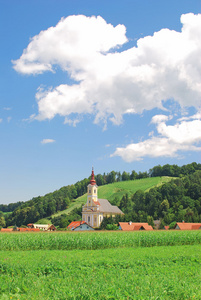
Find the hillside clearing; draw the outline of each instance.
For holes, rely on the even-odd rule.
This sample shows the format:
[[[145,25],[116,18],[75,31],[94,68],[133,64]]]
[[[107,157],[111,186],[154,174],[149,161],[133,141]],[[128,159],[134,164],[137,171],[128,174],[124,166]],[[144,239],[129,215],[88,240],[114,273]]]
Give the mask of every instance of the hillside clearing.
[[[98,198],[103,199],[108,199],[111,203],[115,205],[115,200],[117,199],[119,200],[127,193],[129,196],[133,194],[138,190],[147,191],[154,187],[159,186],[173,179],[175,179],[171,177],[166,176],[162,177],[154,177],[135,180],[127,181],[116,182],[114,183],[105,185],[98,187]],[[84,195],[72,201],[69,207],[65,210],[56,213],[51,216],[52,217],[56,217],[62,214],[70,214],[74,209],[78,208],[86,203],[87,199],[87,194],[84,194]]]

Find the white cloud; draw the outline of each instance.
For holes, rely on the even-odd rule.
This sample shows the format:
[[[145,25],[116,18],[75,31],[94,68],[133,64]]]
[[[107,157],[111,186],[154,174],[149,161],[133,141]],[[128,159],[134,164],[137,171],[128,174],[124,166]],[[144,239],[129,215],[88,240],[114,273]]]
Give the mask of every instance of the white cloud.
[[[71,86],[64,84],[54,88],[39,90],[36,95],[38,103],[38,114],[35,119],[41,120],[54,118],[56,114],[66,117],[69,123],[71,114],[93,114],[95,118],[95,123],[109,119],[115,124],[121,123],[123,115],[127,113],[141,113],[145,109],[150,110],[156,107],[163,108],[162,102],[173,97],[183,107],[188,106],[201,107],[201,62],[200,58],[201,48],[201,15],[189,14],[180,16],[183,25],[181,33],[167,29],[162,29],[151,36],[147,36],[138,40],[137,46],[121,52],[117,49],[127,41],[125,25],[113,26],[100,17],[71,16],[64,18],[55,26],[41,32],[32,39],[20,58],[13,62],[16,71],[26,74],[38,74],[48,71],[54,72],[56,64],[61,67],[76,82]]]
[[[156,123],[154,124],[161,123],[163,120],[164,122],[171,118],[171,115],[170,117],[165,115],[154,115],[156,116],[152,117],[151,123]]]
[[[201,120],[185,121],[178,122],[174,125],[166,125],[165,122],[169,119],[165,116],[157,115],[152,118],[152,120],[157,121],[157,129],[159,136],[156,137],[154,136],[142,142],[130,144],[123,148],[117,148],[115,152],[110,157],[119,156],[124,160],[128,162],[141,160],[145,157],[171,157],[178,156],[178,151],[201,151],[201,149],[198,145],[201,141]]]
[[[41,145],[42,144],[54,143],[56,141],[53,139],[44,139],[41,141]]]

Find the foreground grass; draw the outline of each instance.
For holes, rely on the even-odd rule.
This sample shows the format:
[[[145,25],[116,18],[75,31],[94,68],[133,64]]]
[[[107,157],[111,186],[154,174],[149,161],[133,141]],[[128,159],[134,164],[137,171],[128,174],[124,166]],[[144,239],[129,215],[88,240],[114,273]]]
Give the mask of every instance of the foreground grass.
[[[165,176],[163,177],[154,177],[135,180],[129,181],[123,181],[105,185],[98,188],[98,197],[101,199],[108,199],[111,203],[116,204],[114,203],[113,203],[115,198],[120,200],[123,196],[127,193],[129,196],[133,194],[138,190],[147,191],[152,188],[156,186],[159,186],[175,178]],[[71,203],[68,209],[56,213],[51,217],[55,217],[65,213],[66,214],[70,214],[73,209],[78,208],[86,203],[87,199],[87,194],[84,194],[84,195],[76,199],[72,202]]]
[[[201,291],[200,287],[201,275],[201,250],[200,245],[189,245],[185,246],[174,246],[143,248],[122,248],[98,250],[74,250],[70,251],[60,250],[13,251],[0,251],[0,299],[27,299],[25,300],[34,299],[70,299],[84,299],[88,300],[109,299],[172,299],[182,300],[187,299],[201,299]]]

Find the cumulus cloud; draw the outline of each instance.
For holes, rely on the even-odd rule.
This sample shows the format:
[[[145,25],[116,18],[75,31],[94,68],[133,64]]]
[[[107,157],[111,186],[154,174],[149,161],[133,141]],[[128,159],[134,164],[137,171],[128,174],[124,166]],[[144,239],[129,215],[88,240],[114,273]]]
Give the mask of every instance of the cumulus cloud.
[[[110,157],[119,156],[124,160],[128,162],[141,160],[145,157],[171,157],[178,156],[178,151],[200,151],[201,149],[198,144],[201,142],[201,119],[193,119],[196,116],[188,117],[195,120],[189,121],[178,120],[175,125],[167,125],[168,117],[164,115],[157,115],[152,118],[152,123],[157,123],[156,128],[159,136],[153,136],[149,139],[138,143],[133,143],[121,148],[117,148],[115,152]]]
[[[201,14],[195,15],[191,13],[181,16],[182,30],[178,32],[167,29],[162,29],[151,36],[143,37],[137,41],[137,46],[121,52],[120,47],[128,42],[125,26],[108,24],[102,17],[71,16],[61,19],[57,25],[41,32],[32,38],[28,46],[23,52],[20,58],[13,62],[14,69],[18,72],[25,74],[40,74],[47,71],[56,72],[57,65],[75,81],[73,85],[63,84],[54,88],[39,89],[36,95],[38,106],[38,115],[34,117],[39,120],[52,119],[57,114],[66,118],[66,123],[70,123],[71,115],[93,114],[95,123],[102,121],[106,123],[108,119],[115,124],[120,124],[125,113],[142,113],[144,109],[163,108],[163,102],[168,99],[173,99],[178,102],[181,107],[192,106],[199,108],[201,104],[201,62],[200,58],[201,48]],[[160,120],[152,120],[155,122]]]
[[[41,141],[41,145],[42,144],[54,143],[56,141],[53,139],[44,139]]]

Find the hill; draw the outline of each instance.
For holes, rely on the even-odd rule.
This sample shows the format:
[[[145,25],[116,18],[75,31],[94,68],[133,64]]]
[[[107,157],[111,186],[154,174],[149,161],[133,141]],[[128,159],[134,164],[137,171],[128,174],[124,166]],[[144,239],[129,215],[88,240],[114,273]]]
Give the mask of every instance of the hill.
[[[150,190],[150,189],[154,187],[159,186],[173,179],[174,178],[165,176],[163,177],[156,177],[146,178],[134,180],[117,182],[101,186],[98,189],[98,198],[103,199],[107,199],[114,205],[119,205],[120,201],[123,196],[123,195],[128,194],[128,196],[130,196],[136,192],[137,190],[141,190],[145,192]],[[85,194],[79,197],[71,202],[68,208],[52,215],[51,216],[52,218],[57,217],[63,214],[69,215],[72,211],[78,208],[86,203],[87,199],[87,195],[85,192]]]
[[[142,172],[136,173],[134,170],[130,173],[124,171],[124,173],[112,171],[110,173],[98,174],[95,177],[99,190],[99,198],[107,198],[112,204],[119,205],[125,214],[126,213],[135,211],[137,215],[133,215],[133,219],[146,220],[146,216],[153,216],[154,219],[161,218],[165,218],[164,213],[162,216],[161,205],[162,200],[168,200],[167,204],[173,211],[172,216],[175,216],[174,211],[177,208],[171,207],[176,200],[174,192],[173,199],[168,199],[170,194],[158,196],[162,190],[158,190],[155,195],[148,195],[158,185],[162,187],[168,184],[164,181],[177,177],[177,183],[182,186],[182,191],[179,191],[183,197],[191,197],[187,200],[182,198],[180,202],[176,201],[179,206],[187,207],[189,215],[192,215],[192,207],[194,216],[201,213],[199,208],[201,205],[199,198],[201,197],[199,190],[199,183],[195,193],[188,190],[190,185],[193,192],[195,190],[193,179],[191,184],[184,182],[184,178],[188,177],[187,181],[191,181],[190,176],[201,170],[201,165],[194,162],[188,165],[180,166],[167,164],[163,166],[158,165],[149,170],[149,172]],[[34,223],[43,219],[47,222],[51,221],[51,216],[57,216],[57,218],[62,215],[68,216],[68,220],[77,219],[81,217],[81,207],[86,201],[86,193],[90,178],[86,178],[74,184],[62,187],[60,189],[42,196],[35,197],[25,202],[19,202],[6,205],[0,203],[0,211],[2,222],[0,222],[0,228],[5,221],[7,226],[15,224],[18,226],[25,225],[29,223]],[[145,195],[139,193],[135,196],[137,190],[146,191]],[[174,187],[175,181],[170,182],[171,188]],[[146,202],[144,206],[135,204],[137,203],[141,204],[144,200]],[[156,198],[156,201],[149,200],[149,197]],[[121,199],[124,194],[128,194],[125,199]],[[166,179],[162,179],[162,176],[167,176]],[[142,198],[140,201],[134,197]],[[6,212],[12,212],[8,214],[1,214]],[[164,211],[165,215],[168,212]],[[183,187],[185,184],[185,190]],[[151,188],[150,192],[148,190]],[[194,203],[194,201],[199,201]],[[151,208],[151,203],[153,204]]]

